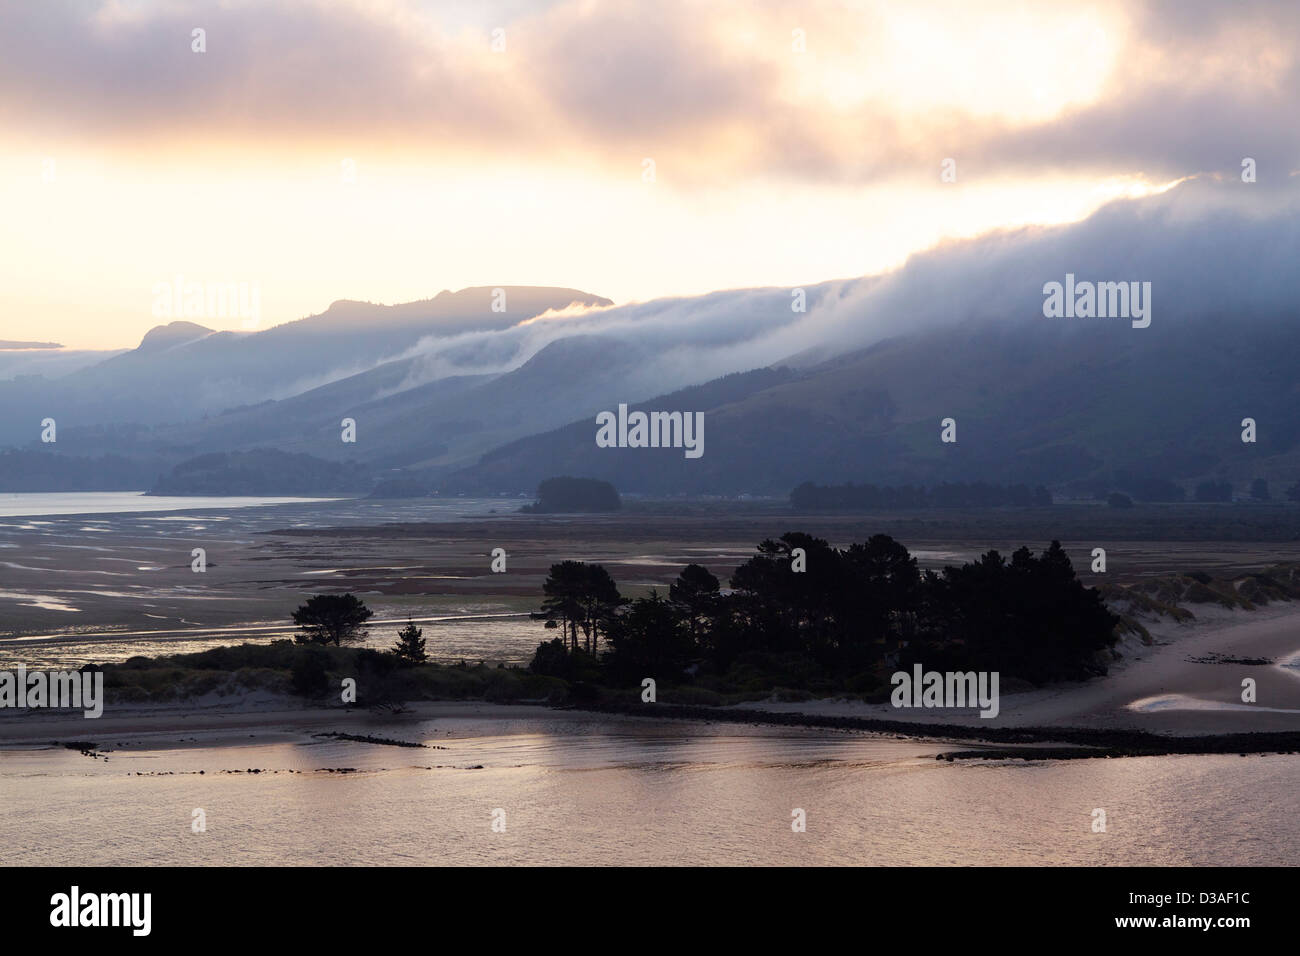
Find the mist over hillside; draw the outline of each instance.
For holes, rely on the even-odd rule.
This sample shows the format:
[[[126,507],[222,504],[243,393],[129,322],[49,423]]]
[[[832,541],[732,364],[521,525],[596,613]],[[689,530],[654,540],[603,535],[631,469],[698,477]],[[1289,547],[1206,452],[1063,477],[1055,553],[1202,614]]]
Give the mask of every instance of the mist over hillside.
[[[930,484],[945,481],[1044,482],[1085,492],[1114,485],[1123,475],[1188,480],[1212,477],[1242,483],[1261,477],[1291,484],[1300,476],[1296,306],[1300,280],[1288,263],[1300,241],[1293,207],[1273,192],[1244,212],[1227,209],[1226,199],[1242,187],[1192,182],[1150,199],[1113,203],[1078,225],[1001,233],[932,250],[878,281],[843,284],[821,295],[805,320],[770,337],[784,342],[791,332],[808,333],[793,378],[718,404],[681,405],[677,395],[628,400],[645,409],[705,411],[707,451],[694,461],[677,449],[596,447],[595,411],[587,420],[495,450],[479,463],[448,478],[447,488],[460,491],[523,490],[550,474],[579,474],[611,481],[624,492],[784,494],[802,480]],[[1088,281],[1151,282],[1151,324],[1141,329],[1125,318],[1045,318],[1043,285],[1069,275]],[[956,420],[956,443],[940,442],[941,420]],[[1255,443],[1240,441],[1245,417],[1259,424]],[[840,350],[834,358],[809,365],[809,358]],[[849,344],[875,340],[865,348],[846,350]]]
[[[234,407],[299,395],[314,388],[367,371],[411,349],[425,337],[453,337],[469,330],[502,329],[550,311],[577,305],[608,305],[606,299],[573,289],[504,286],[499,311],[494,310],[494,289],[483,287],[443,292],[432,299],[393,306],[337,301],[324,313],[256,332],[214,332],[193,321],[169,322],[150,331],[136,349],[117,354],[71,373],[0,383],[0,407],[7,411],[0,423],[0,442],[19,445],[35,438],[39,420],[50,416],[71,429],[126,422],[154,425],[190,422]]]
[[[89,350],[67,349],[59,347],[37,349],[29,347],[27,343],[11,343],[0,348],[0,388],[7,382],[20,378],[42,377],[49,379],[61,377],[120,354],[121,350]],[[29,381],[24,387],[30,388],[34,385]]]
[[[999,232],[934,248],[889,274],[788,288],[736,290],[620,306],[577,290],[507,287],[508,312],[492,312],[490,288],[468,289],[397,307],[339,302],[320,315],[253,334],[215,333],[188,322],[152,331],[141,347],[63,377],[0,382],[4,440],[29,447],[43,417],[59,419],[59,442],[34,452],[88,456],[111,454],[177,463],[200,455],[266,448],[365,465],[377,478],[398,468],[447,491],[529,491],[543,478],[565,473],[609,480],[624,492],[784,494],[801,481],[912,483],[979,480],[1104,486],[1115,472],[1186,479],[1299,478],[1295,306],[1300,279],[1290,265],[1300,239],[1293,192],[1229,182],[1191,181],[1146,199],[1113,202],[1078,224]],[[678,449],[598,448],[594,416],[619,405],[705,414],[705,452],[689,459]],[[1148,327],[1126,318],[1047,318],[1043,286],[1069,277],[1085,282],[1150,283]],[[1258,442],[1241,443],[1241,420],[1258,421]],[[943,418],[956,420],[956,443],[938,440]],[[356,421],[356,442],[340,440],[345,417]]]

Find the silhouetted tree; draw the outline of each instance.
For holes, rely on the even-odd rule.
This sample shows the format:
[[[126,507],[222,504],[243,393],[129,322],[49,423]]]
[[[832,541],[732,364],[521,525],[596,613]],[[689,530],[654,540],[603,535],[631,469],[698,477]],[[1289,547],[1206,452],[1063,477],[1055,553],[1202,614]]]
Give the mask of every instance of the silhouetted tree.
[[[611,576],[602,565],[574,561],[566,561],[552,565],[543,587],[544,597],[542,610],[533,614],[534,619],[542,619],[566,629],[571,652],[578,651],[578,629],[582,628],[586,651],[593,656],[597,653],[600,635],[607,632],[617,609],[624,603]]]
[[[583,631],[587,636],[587,652],[593,656],[597,656],[600,633],[608,633],[617,610],[627,602],[622,598],[612,577],[601,564],[586,565],[586,577],[582,591],[582,603],[584,615]]]
[[[922,579],[915,560],[904,546],[888,535],[873,535],[865,544],[853,544],[844,552],[845,572],[842,592],[837,597],[838,610],[836,615],[843,627],[839,642],[842,663],[861,666],[872,656],[872,645],[879,645],[882,652],[910,639],[914,633],[920,604]]]
[[[571,666],[569,652],[565,641],[559,637],[550,641],[541,643],[538,647],[529,666],[530,671],[547,676],[566,678],[571,674]]]
[[[333,644],[337,646],[346,641],[361,637],[366,633],[365,622],[374,615],[354,594],[337,595],[315,595],[293,613],[292,620],[302,629],[295,639],[300,643]]]
[[[1022,546],[1008,562],[996,551],[989,551],[976,561],[959,567],[948,567],[927,581],[933,589],[927,638],[908,648],[904,663],[916,661],[937,669],[984,670],[1016,675],[1036,683],[1089,677],[1104,670],[1097,653],[1115,642],[1114,627],[1119,619],[1108,610],[1095,588],[1086,588],[1076,577],[1070,559],[1055,540],[1039,559]]]
[[[824,540],[799,532],[788,532],[776,540],[767,539],[758,546],[758,554],[737,569],[730,582],[735,593],[734,608],[744,621],[753,639],[752,647],[768,650],[804,650],[816,654],[823,653],[831,644],[830,632],[833,624],[831,599],[842,581],[841,555]],[[794,549],[803,549],[805,571],[795,571]]]
[[[544,597],[541,611],[532,613],[533,618],[545,620],[548,626],[558,626],[561,630],[561,635],[571,651],[577,651],[577,628],[584,615],[582,593],[587,577],[585,563],[567,560],[552,565],[543,586]]]
[[[403,664],[414,665],[421,664],[427,662],[426,643],[422,636],[422,629],[416,626],[408,618],[408,624],[399,631],[397,642],[391,650]]]
[[[661,597],[657,591],[652,590],[650,596],[632,601],[624,613],[618,616],[609,633],[611,649],[607,661],[610,670],[621,678],[635,680],[650,677],[660,682],[678,680],[696,652],[696,645],[672,604]]]
[[[695,563],[686,566],[670,586],[669,599],[677,613],[685,619],[693,642],[699,643],[705,622],[716,610],[720,586],[719,580],[703,566]]]

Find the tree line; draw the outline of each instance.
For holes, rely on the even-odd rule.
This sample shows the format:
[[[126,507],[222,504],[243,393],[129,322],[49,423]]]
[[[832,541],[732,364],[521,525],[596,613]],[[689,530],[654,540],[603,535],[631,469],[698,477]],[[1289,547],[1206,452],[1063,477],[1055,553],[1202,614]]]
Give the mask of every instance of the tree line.
[[[538,648],[531,666],[535,673],[621,682],[651,677],[663,681],[744,675],[792,687],[827,681],[866,689],[878,685],[891,669],[919,663],[930,669],[997,671],[1035,683],[1085,678],[1105,671],[1104,651],[1115,643],[1118,618],[1107,610],[1098,592],[1080,583],[1067,555],[1056,540],[1038,556],[1023,546],[1008,558],[993,550],[962,566],[922,572],[904,545],[883,534],[841,550],[805,533],[793,532],[759,543],[756,554],[735,570],[725,591],[712,572],[697,563],[685,566],[666,592],[628,600],[602,565],[569,560],[552,565],[543,587],[544,600],[534,616],[561,634]]]
[[[969,508],[1011,506],[1040,506],[1052,504],[1052,496],[1044,486],[1031,487],[1025,484],[997,485],[980,482],[966,483],[944,483],[931,487],[907,485],[893,487],[868,484],[820,485],[805,481],[790,493],[790,502],[795,509],[803,511],[846,511],[876,509],[937,508]]]

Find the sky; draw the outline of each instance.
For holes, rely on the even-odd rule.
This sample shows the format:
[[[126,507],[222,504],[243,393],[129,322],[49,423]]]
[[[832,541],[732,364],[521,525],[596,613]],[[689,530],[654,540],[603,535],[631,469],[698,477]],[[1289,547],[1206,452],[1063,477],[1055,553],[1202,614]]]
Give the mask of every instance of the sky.
[[[1023,225],[1078,221],[1116,197],[1153,195],[1191,177],[1240,181],[1242,159],[1253,158],[1261,190],[1288,181],[1300,165],[1295,107],[1300,89],[1300,4],[1266,2],[870,2],[436,2],[361,0],[196,3],[136,0],[33,0],[0,6],[0,341],[56,341],[73,348],[129,348],[161,321],[159,289],[175,283],[255,288],[257,315],[205,315],[195,320],[214,328],[255,330],[322,311],[337,298],[399,303],[469,286],[550,285],[577,288],[624,303],[731,288],[790,287],[887,271],[940,242]]]

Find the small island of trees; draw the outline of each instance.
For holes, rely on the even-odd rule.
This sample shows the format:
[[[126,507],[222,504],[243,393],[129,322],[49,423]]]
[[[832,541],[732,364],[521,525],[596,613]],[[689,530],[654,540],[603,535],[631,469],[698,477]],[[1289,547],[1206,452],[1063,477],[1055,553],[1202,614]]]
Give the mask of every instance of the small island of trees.
[[[561,476],[546,479],[539,484],[537,491],[537,502],[520,508],[524,513],[585,513],[612,512],[620,510],[622,505],[618,492],[609,482],[596,479]]]
[[[1058,541],[1037,556],[1023,546],[1007,559],[994,550],[963,566],[923,572],[903,545],[883,534],[841,550],[811,535],[794,532],[760,543],[758,553],[735,571],[725,592],[714,574],[696,563],[685,567],[664,596],[657,591],[631,601],[621,596],[610,574],[600,565],[569,560],[553,565],[544,587],[545,599],[535,616],[561,635],[539,647],[531,665],[533,672],[599,684],[624,685],[650,676],[662,683],[692,683],[722,691],[744,688],[798,687],[814,691],[870,691],[886,686],[890,671],[920,663],[930,669],[993,671],[1034,684],[1081,679],[1106,672],[1105,651],[1115,643],[1118,618],[1107,609],[1096,589],[1083,587]]]

